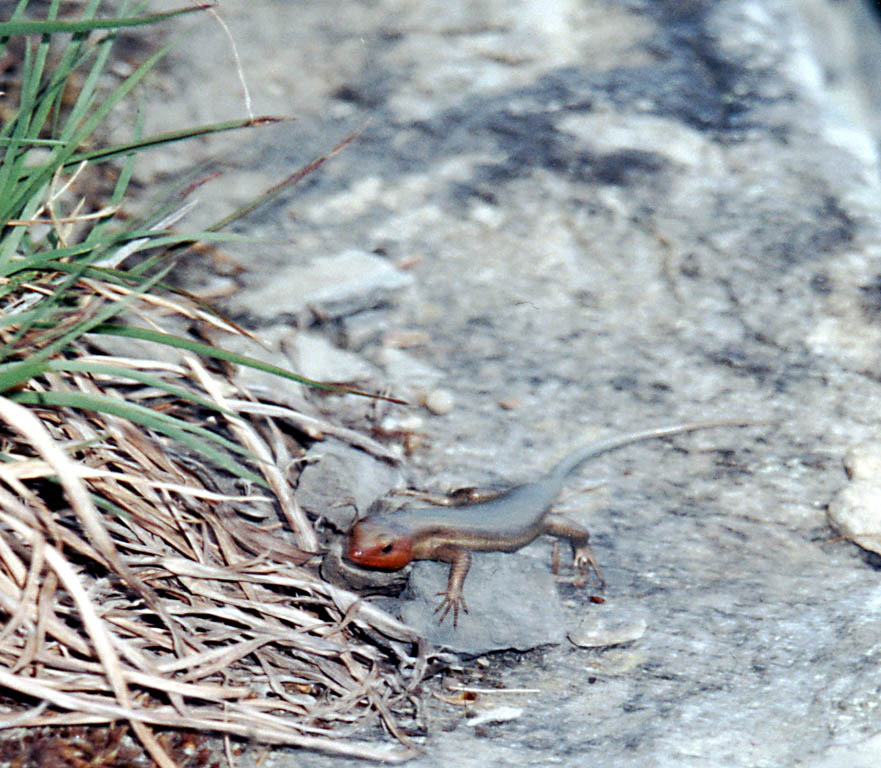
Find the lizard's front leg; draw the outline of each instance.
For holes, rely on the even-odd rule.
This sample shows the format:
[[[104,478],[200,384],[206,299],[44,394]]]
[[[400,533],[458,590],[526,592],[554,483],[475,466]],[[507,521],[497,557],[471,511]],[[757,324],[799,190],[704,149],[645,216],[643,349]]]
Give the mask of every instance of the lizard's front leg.
[[[434,554],[435,559],[442,560],[451,564],[446,592],[437,593],[444,596],[434,613],[442,612],[437,623],[441,623],[452,607],[453,615],[453,626],[457,626],[459,607],[467,614],[468,610],[462,591],[463,584],[471,564],[471,556],[469,551],[450,545],[445,545],[436,550]]]

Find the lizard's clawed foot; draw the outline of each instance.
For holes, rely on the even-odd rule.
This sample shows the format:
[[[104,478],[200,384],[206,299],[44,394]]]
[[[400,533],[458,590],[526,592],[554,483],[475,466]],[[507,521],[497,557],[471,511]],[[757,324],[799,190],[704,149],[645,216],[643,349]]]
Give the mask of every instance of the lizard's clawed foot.
[[[459,609],[461,608],[464,613],[468,612],[464,597],[460,592],[452,592],[449,591],[436,593],[439,595],[443,595],[443,599],[435,610],[435,614],[440,613],[437,624],[441,624],[449,612],[452,607],[453,614],[453,627],[457,627]]]
[[[597,585],[602,589],[605,585],[605,581],[602,575],[597,561],[590,548],[586,543],[576,549],[574,559],[574,564],[576,568],[583,572],[588,573],[592,570],[597,578]]]

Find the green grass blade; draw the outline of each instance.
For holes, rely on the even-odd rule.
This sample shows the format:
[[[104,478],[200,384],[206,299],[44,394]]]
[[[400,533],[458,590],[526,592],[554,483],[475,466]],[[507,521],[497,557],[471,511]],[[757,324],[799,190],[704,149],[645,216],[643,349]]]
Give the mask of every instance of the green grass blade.
[[[74,21],[40,20],[13,20],[6,22],[0,22],[0,38],[18,35],[47,35],[63,33],[86,33],[98,30],[114,30],[154,24],[179,16],[195,12],[200,12],[214,6],[207,3],[192,7],[185,7],[170,11],[142,16],[115,18],[93,18]]]
[[[80,276],[76,274],[67,277],[59,284],[54,287],[53,295],[42,297],[34,309],[33,314],[25,319],[19,318],[20,326],[5,343],[0,350],[0,361],[4,360],[14,352],[27,354],[30,360],[34,362],[44,360],[56,350],[47,348],[37,352],[30,350],[24,351],[17,348],[18,342],[28,333],[35,328],[56,328],[58,333],[63,332],[64,327],[59,318],[57,323],[51,321],[60,315],[62,305],[67,301],[69,289]],[[51,331],[44,334],[44,338],[34,343],[39,343],[52,335]]]
[[[65,167],[74,166],[85,160],[94,163],[103,162],[133,151],[140,150],[198,137],[245,128],[250,128],[273,124],[294,119],[290,117],[272,116],[262,116],[251,119],[245,118],[164,133],[128,143],[74,155],[65,162]]]
[[[133,151],[126,155],[113,191],[107,204],[112,208],[121,205],[133,174],[137,153]],[[95,255],[99,259],[106,249],[105,244],[113,237],[106,233],[112,222],[109,217],[95,223],[84,240],[86,244],[94,244],[96,248]],[[140,110],[134,129],[135,136],[140,137],[142,129],[143,116]]]
[[[0,275],[8,276],[28,266],[28,260],[13,261],[13,258],[16,254],[22,242],[27,235],[27,227],[18,226],[7,229],[0,242]],[[24,206],[21,212],[21,218],[27,220],[35,216],[44,198],[44,188],[38,188],[31,198]]]
[[[41,251],[23,260],[4,259],[6,249],[13,253],[16,243],[0,249],[0,276],[7,277],[24,272],[51,271],[70,272],[80,268],[83,261],[94,261],[111,248],[136,240],[147,240],[136,250],[199,242],[255,242],[256,238],[235,233],[202,232],[171,234],[162,230],[135,230],[107,235],[100,244],[87,240],[75,245]],[[123,271],[93,265],[90,276],[103,277],[128,275],[132,277],[140,274],[145,269],[135,269]],[[32,217],[41,200],[38,196],[22,218]],[[15,227],[11,234],[17,234],[20,239],[25,233],[25,227]],[[91,252],[92,256],[74,263],[65,260],[87,255]]]
[[[381,399],[400,404],[406,404],[402,400],[366,392],[343,386],[317,381],[290,372],[284,369],[259,360],[188,339],[152,330],[108,323],[94,327],[91,332],[140,339],[186,350],[204,357],[218,359],[270,373],[286,379],[318,389],[346,394],[353,394],[377,399]]]
[[[109,50],[109,40],[100,41],[93,49],[88,44],[88,33],[79,33],[73,35],[69,42],[61,47],[61,58],[52,68],[50,81],[41,100],[40,108],[35,116],[34,125],[39,131],[48,121],[49,116],[53,114],[51,130],[53,136],[58,136],[58,123],[61,117],[63,95],[69,83],[71,73],[90,56],[93,50],[100,52]],[[83,19],[93,18],[102,0],[91,0],[81,13]],[[43,38],[52,39],[47,33]],[[77,100],[82,93],[82,87]],[[105,64],[101,65],[102,71]]]
[[[0,226],[14,216],[22,201],[30,195],[33,188],[47,184],[58,166],[67,164],[71,157],[105,119],[109,113],[147,74],[171,48],[167,46],[150,57],[128,77],[97,107],[90,110],[98,78],[101,72],[96,65],[105,61],[109,48],[99,53],[99,57],[76,102],[61,137],[65,141],[64,145],[55,149],[47,163],[22,176],[26,181],[17,178],[15,193],[3,200],[0,209]]]
[[[76,324],[62,335],[49,343],[32,356],[37,359],[46,359],[61,351],[77,339],[121,313],[142,294],[147,292],[169,272],[172,266],[170,265],[138,286],[127,296],[119,300],[110,302],[99,310],[92,316]],[[75,273],[68,277],[67,282],[79,279],[79,275]],[[66,297],[66,291],[60,289],[55,293],[62,298]]]
[[[11,16],[9,21],[16,21],[22,16],[28,4],[29,0],[18,0],[16,7]],[[0,36],[0,59],[4,56],[8,42],[8,38]]]
[[[28,381],[47,372],[63,373],[68,372],[110,376],[118,380],[132,380],[165,392],[170,395],[186,400],[207,410],[212,410],[234,419],[238,415],[221,407],[216,403],[185,388],[172,384],[161,378],[139,370],[92,360],[65,360],[59,359],[35,362],[30,360],[0,365],[0,393],[19,387]]]
[[[20,105],[15,117],[7,122],[3,128],[3,134],[12,137],[13,145],[4,153],[2,166],[0,166],[0,193],[4,200],[17,191],[18,178],[22,175],[27,153],[22,151],[19,144],[34,135],[30,130],[33,112],[35,108],[40,78],[40,68],[30,44],[25,44],[24,58],[20,88]]]
[[[136,369],[89,360],[51,360],[43,364],[48,371],[55,372],[76,372],[97,375],[111,376],[117,379],[130,379],[165,392],[171,395],[193,403],[208,410],[212,410],[232,418],[236,418],[237,414],[221,407],[215,402],[199,395],[185,388],[174,385],[161,378]],[[0,386],[2,386],[3,378],[2,366],[0,366]]]
[[[25,140],[14,139],[7,137],[0,137],[0,146],[7,146],[7,147],[25,144],[30,147],[44,146],[53,147],[61,146],[64,142],[56,139],[29,138]]]
[[[41,375],[47,371],[46,362],[40,362],[24,361],[10,364],[0,365],[0,392],[5,392],[18,386],[37,376]]]
[[[110,302],[97,310],[94,314],[71,326],[51,324],[41,336],[33,342],[33,347],[41,347],[36,350],[28,350],[29,359],[35,362],[45,360],[58,353],[95,326],[104,323],[122,312],[143,293],[147,292],[166,275],[173,265],[169,265],[154,276],[135,285],[130,294],[116,301]],[[88,263],[66,265],[70,271],[66,278],[59,284],[54,287],[53,295],[44,297],[36,309],[39,314],[29,320],[29,324],[22,326],[5,344],[0,353],[0,360],[4,360],[13,351],[15,343],[29,330],[41,324],[46,325],[44,317],[66,303],[69,299],[70,288],[89,268]]]

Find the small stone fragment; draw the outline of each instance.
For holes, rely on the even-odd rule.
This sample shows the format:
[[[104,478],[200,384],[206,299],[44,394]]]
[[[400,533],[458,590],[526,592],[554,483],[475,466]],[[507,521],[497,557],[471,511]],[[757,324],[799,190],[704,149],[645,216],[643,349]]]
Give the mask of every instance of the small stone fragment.
[[[845,454],[844,465],[849,477],[852,481],[868,481],[881,485],[881,443],[868,443],[853,447]]]
[[[571,642],[577,646],[588,648],[615,646],[635,641],[643,636],[647,627],[646,619],[619,619],[609,616],[588,615],[581,623],[578,628],[570,632],[568,636]]]
[[[503,706],[501,707],[496,707],[467,720],[467,724],[473,727],[477,727],[488,723],[503,722],[514,720],[522,716],[524,710],[520,707]]]
[[[827,514],[830,525],[842,535],[864,549],[881,554],[881,443],[866,443],[851,448],[844,457],[844,463],[850,482],[840,490],[828,505]]]
[[[850,483],[838,492],[828,506],[827,514],[830,524],[842,535],[864,549],[881,554],[881,484],[864,480]]]
[[[342,347],[349,350],[359,350],[372,343],[379,342],[382,338],[388,323],[388,312],[383,309],[375,309],[358,312],[344,317],[340,320],[341,333],[339,341]]]
[[[337,347],[320,335],[303,331],[291,334],[284,344],[284,350],[290,359],[294,370],[301,375],[317,381],[357,381],[371,378],[375,372],[372,366],[361,357]]]
[[[383,345],[389,347],[403,349],[426,345],[430,340],[429,334],[423,331],[417,330],[392,330],[386,332],[383,336]]]
[[[446,415],[452,411],[454,404],[454,400],[453,396],[448,390],[440,389],[435,389],[426,396],[425,405],[428,410],[437,415]]]
[[[302,323],[307,324],[312,319],[334,319],[376,307],[389,300],[394,293],[412,284],[413,277],[398,270],[387,259],[359,250],[349,250],[334,256],[317,258],[308,266],[295,265],[279,270],[274,278],[261,287],[249,290],[246,300],[252,312],[262,317],[273,317],[291,315],[301,316]]]

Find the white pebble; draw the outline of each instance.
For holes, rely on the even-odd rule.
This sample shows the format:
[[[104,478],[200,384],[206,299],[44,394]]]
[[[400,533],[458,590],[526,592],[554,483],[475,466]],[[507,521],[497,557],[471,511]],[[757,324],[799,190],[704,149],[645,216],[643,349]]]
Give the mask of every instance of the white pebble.
[[[454,404],[454,400],[453,396],[449,391],[442,389],[435,389],[426,396],[425,405],[428,410],[437,415],[446,415],[452,411]]]
[[[863,548],[881,554],[881,498],[881,486],[873,482],[861,480],[855,482],[851,482],[838,492],[828,505],[827,516],[833,527],[843,536]]]
[[[844,463],[850,479],[854,481],[866,481],[878,483],[881,478],[881,444],[875,442],[871,443],[865,443],[854,447],[847,451],[844,458]]]
[[[502,706],[491,709],[474,717],[466,721],[469,726],[475,727],[490,723],[504,722],[514,720],[522,716],[524,710],[522,707]]]

